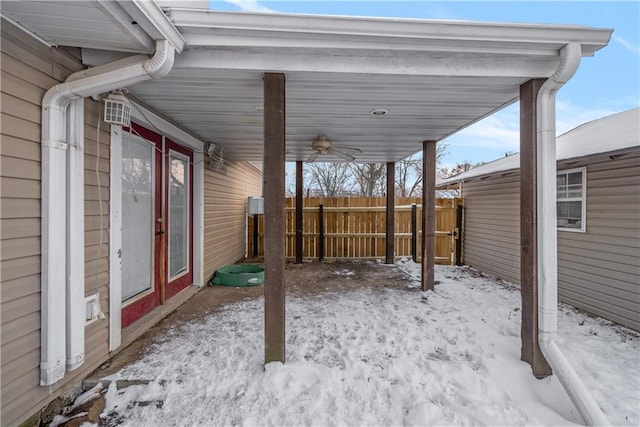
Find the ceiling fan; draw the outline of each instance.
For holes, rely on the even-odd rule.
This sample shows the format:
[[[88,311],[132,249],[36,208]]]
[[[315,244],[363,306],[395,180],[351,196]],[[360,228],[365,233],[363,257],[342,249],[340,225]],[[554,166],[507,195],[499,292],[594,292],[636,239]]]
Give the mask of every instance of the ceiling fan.
[[[314,162],[319,155],[333,155],[349,162],[353,161],[357,158],[353,155],[363,152],[357,148],[338,147],[334,147],[331,141],[324,135],[318,135],[312,142],[311,148],[315,150],[306,160],[306,162]]]

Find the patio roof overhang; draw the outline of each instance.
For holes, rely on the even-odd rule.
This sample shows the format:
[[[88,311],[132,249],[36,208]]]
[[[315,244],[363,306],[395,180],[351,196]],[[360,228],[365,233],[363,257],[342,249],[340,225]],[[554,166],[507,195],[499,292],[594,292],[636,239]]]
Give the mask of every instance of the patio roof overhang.
[[[173,71],[164,79],[145,82],[130,88],[132,95],[169,117],[203,140],[211,140],[222,145],[226,155],[235,160],[261,161],[263,157],[263,73],[277,72],[286,74],[286,137],[288,161],[305,160],[312,152],[311,141],[323,133],[337,146],[358,148],[362,152],[356,159],[362,162],[395,162],[421,150],[423,140],[439,141],[518,100],[520,84],[534,78],[547,78],[554,73],[560,62],[560,49],[570,42],[580,43],[583,56],[589,56],[608,43],[611,31],[587,27],[323,16],[218,12],[169,8],[167,15],[186,40],[185,50],[176,59]],[[342,161],[335,156],[322,156],[321,161]],[[93,52],[92,61],[102,61],[100,53]],[[375,109],[386,110],[383,116],[370,114]]]
[[[439,141],[518,100],[520,85],[530,79],[551,77],[560,63],[560,49],[571,41],[580,44],[583,58],[607,45],[612,30],[573,26],[305,15],[240,13],[174,8],[162,10],[154,2],[25,2],[5,1],[1,13],[50,44],[82,47],[86,65],[98,65],[132,53],[152,53],[155,39],[169,36],[178,53],[173,70],[163,79],[144,82],[128,88],[133,96],[172,120],[198,138],[222,144],[229,159],[257,161],[263,160],[263,73],[274,72],[286,74],[286,125],[287,161],[304,160],[312,153],[311,141],[320,134],[327,135],[336,146],[359,148],[358,162],[395,162],[421,150],[423,140]],[[322,156],[322,161],[341,161],[335,156]],[[387,111],[383,116],[370,114],[375,109]]]

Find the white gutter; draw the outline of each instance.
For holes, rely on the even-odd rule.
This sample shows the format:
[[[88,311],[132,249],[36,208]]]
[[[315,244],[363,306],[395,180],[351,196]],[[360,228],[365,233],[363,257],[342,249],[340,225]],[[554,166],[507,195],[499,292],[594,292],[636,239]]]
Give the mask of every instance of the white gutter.
[[[43,97],[42,106],[42,259],[41,278],[42,282],[41,313],[41,385],[50,385],[64,377],[68,343],[70,348],[85,348],[77,340],[84,340],[84,318],[81,322],[74,316],[70,318],[70,324],[66,326],[66,312],[77,310],[84,314],[84,278],[75,277],[75,263],[84,263],[84,258],[68,257],[67,250],[60,250],[78,240],[69,232],[75,224],[66,225],[67,186],[67,107],[72,100],[107,92],[143,81],[164,77],[173,67],[175,52],[173,45],[168,40],[156,40],[156,52],[152,58],[114,67],[112,63],[97,67],[80,78],[73,74],[68,80],[49,89]],[[67,295],[67,284],[66,275],[67,257],[69,262],[73,285],[68,288],[74,295]],[[84,200],[84,188],[77,185],[71,198]],[[69,367],[77,367],[81,354],[69,354]],[[72,168],[83,170],[83,155],[74,157],[75,161],[82,163]],[[67,306],[66,299],[71,304],[79,304],[81,294],[82,302],[80,306]],[[78,115],[74,115],[74,120],[83,122]],[[85,219],[78,218],[79,223]]]
[[[538,292],[539,344],[543,354],[585,422],[590,426],[604,426],[610,424],[604,414],[558,347],[555,341],[557,334],[557,260],[556,161],[555,96],[560,87],[570,79],[577,70],[581,57],[581,46],[577,43],[570,43],[561,49],[561,62],[557,70],[542,86],[537,98],[537,162],[538,166],[537,179],[538,205],[537,209],[538,271]]]

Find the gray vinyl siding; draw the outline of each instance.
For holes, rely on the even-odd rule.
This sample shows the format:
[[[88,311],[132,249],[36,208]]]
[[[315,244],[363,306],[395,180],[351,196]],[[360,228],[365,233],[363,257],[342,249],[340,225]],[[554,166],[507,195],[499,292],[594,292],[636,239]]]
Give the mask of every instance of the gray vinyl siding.
[[[621,157],[612,159],[605,155],[587,159],[568,161],[558,165],[559,170],[587,167],[586,232],[558,231],[558,288],[559,300],[636,330],[640,330],[640,166],[640,149],[636,148]],[[465,225],[464,258],[465,264],[514,283],[519,283],[519,171],[512,176],[477,179],[463,184],[463,195],[465,207]]]
[[[514,173],[509,176],[473,181],[464,183],[462,193],[465,209],[464,250],[464,263],[492,275],[519,284],[520,258],[520,234],[519,221],[520,217],[519,180],[519,174]]]
[[[205,281],[209,280],[216,269],[235,262],[246,256],[247,226],[246,208],[247,197],[262,194],[262,173],[247,162],[227,162],[224,171],[215,172],[205,169],[204,180],[204,263]]]
[[[586,223],[586,233],[558,231],[558,279],[560,300],[597,315],[640,331],[640,149],[634,153],[615,160],[606,157],[586,163],[582,162],[573,167],[587,166]]]
[[[18,425],[97,367],[108,355],[108,324],[106,320],[88,326],[86,332],[84,365],[51,387],[39,386],[41,281],[40,277],[41,231],[41,149],[40,144],[41,100],[46,90],[65,79],[71,73],[83,68],[79,60],[79,50],[47,47],[3,20],[1,39],[1,60],[2,150],[0,154],[1,209],[0,214],[1,328],[1,375],[2,380],[0,425],[5,426]],[[86,294],[94,294],[95,285],[100,292],[103,311],[108,315],[108,279],[109,145],[109,135],[104,126],[100,137],[101,149],[99,166],[103,200],[103,248],[98,252],[100,221],[95,172],[96,152],[96,132],[98,104],[88,99],[85,104],[85,179],[86,217],[85,222]]]

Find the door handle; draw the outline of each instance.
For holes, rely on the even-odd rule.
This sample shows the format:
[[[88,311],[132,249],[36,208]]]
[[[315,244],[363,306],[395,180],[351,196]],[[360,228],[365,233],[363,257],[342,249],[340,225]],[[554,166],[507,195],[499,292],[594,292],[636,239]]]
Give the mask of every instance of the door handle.
[[[154,234],[159,235],[161,235],[165,233],[165,231],[163,230],[159,230]]]

